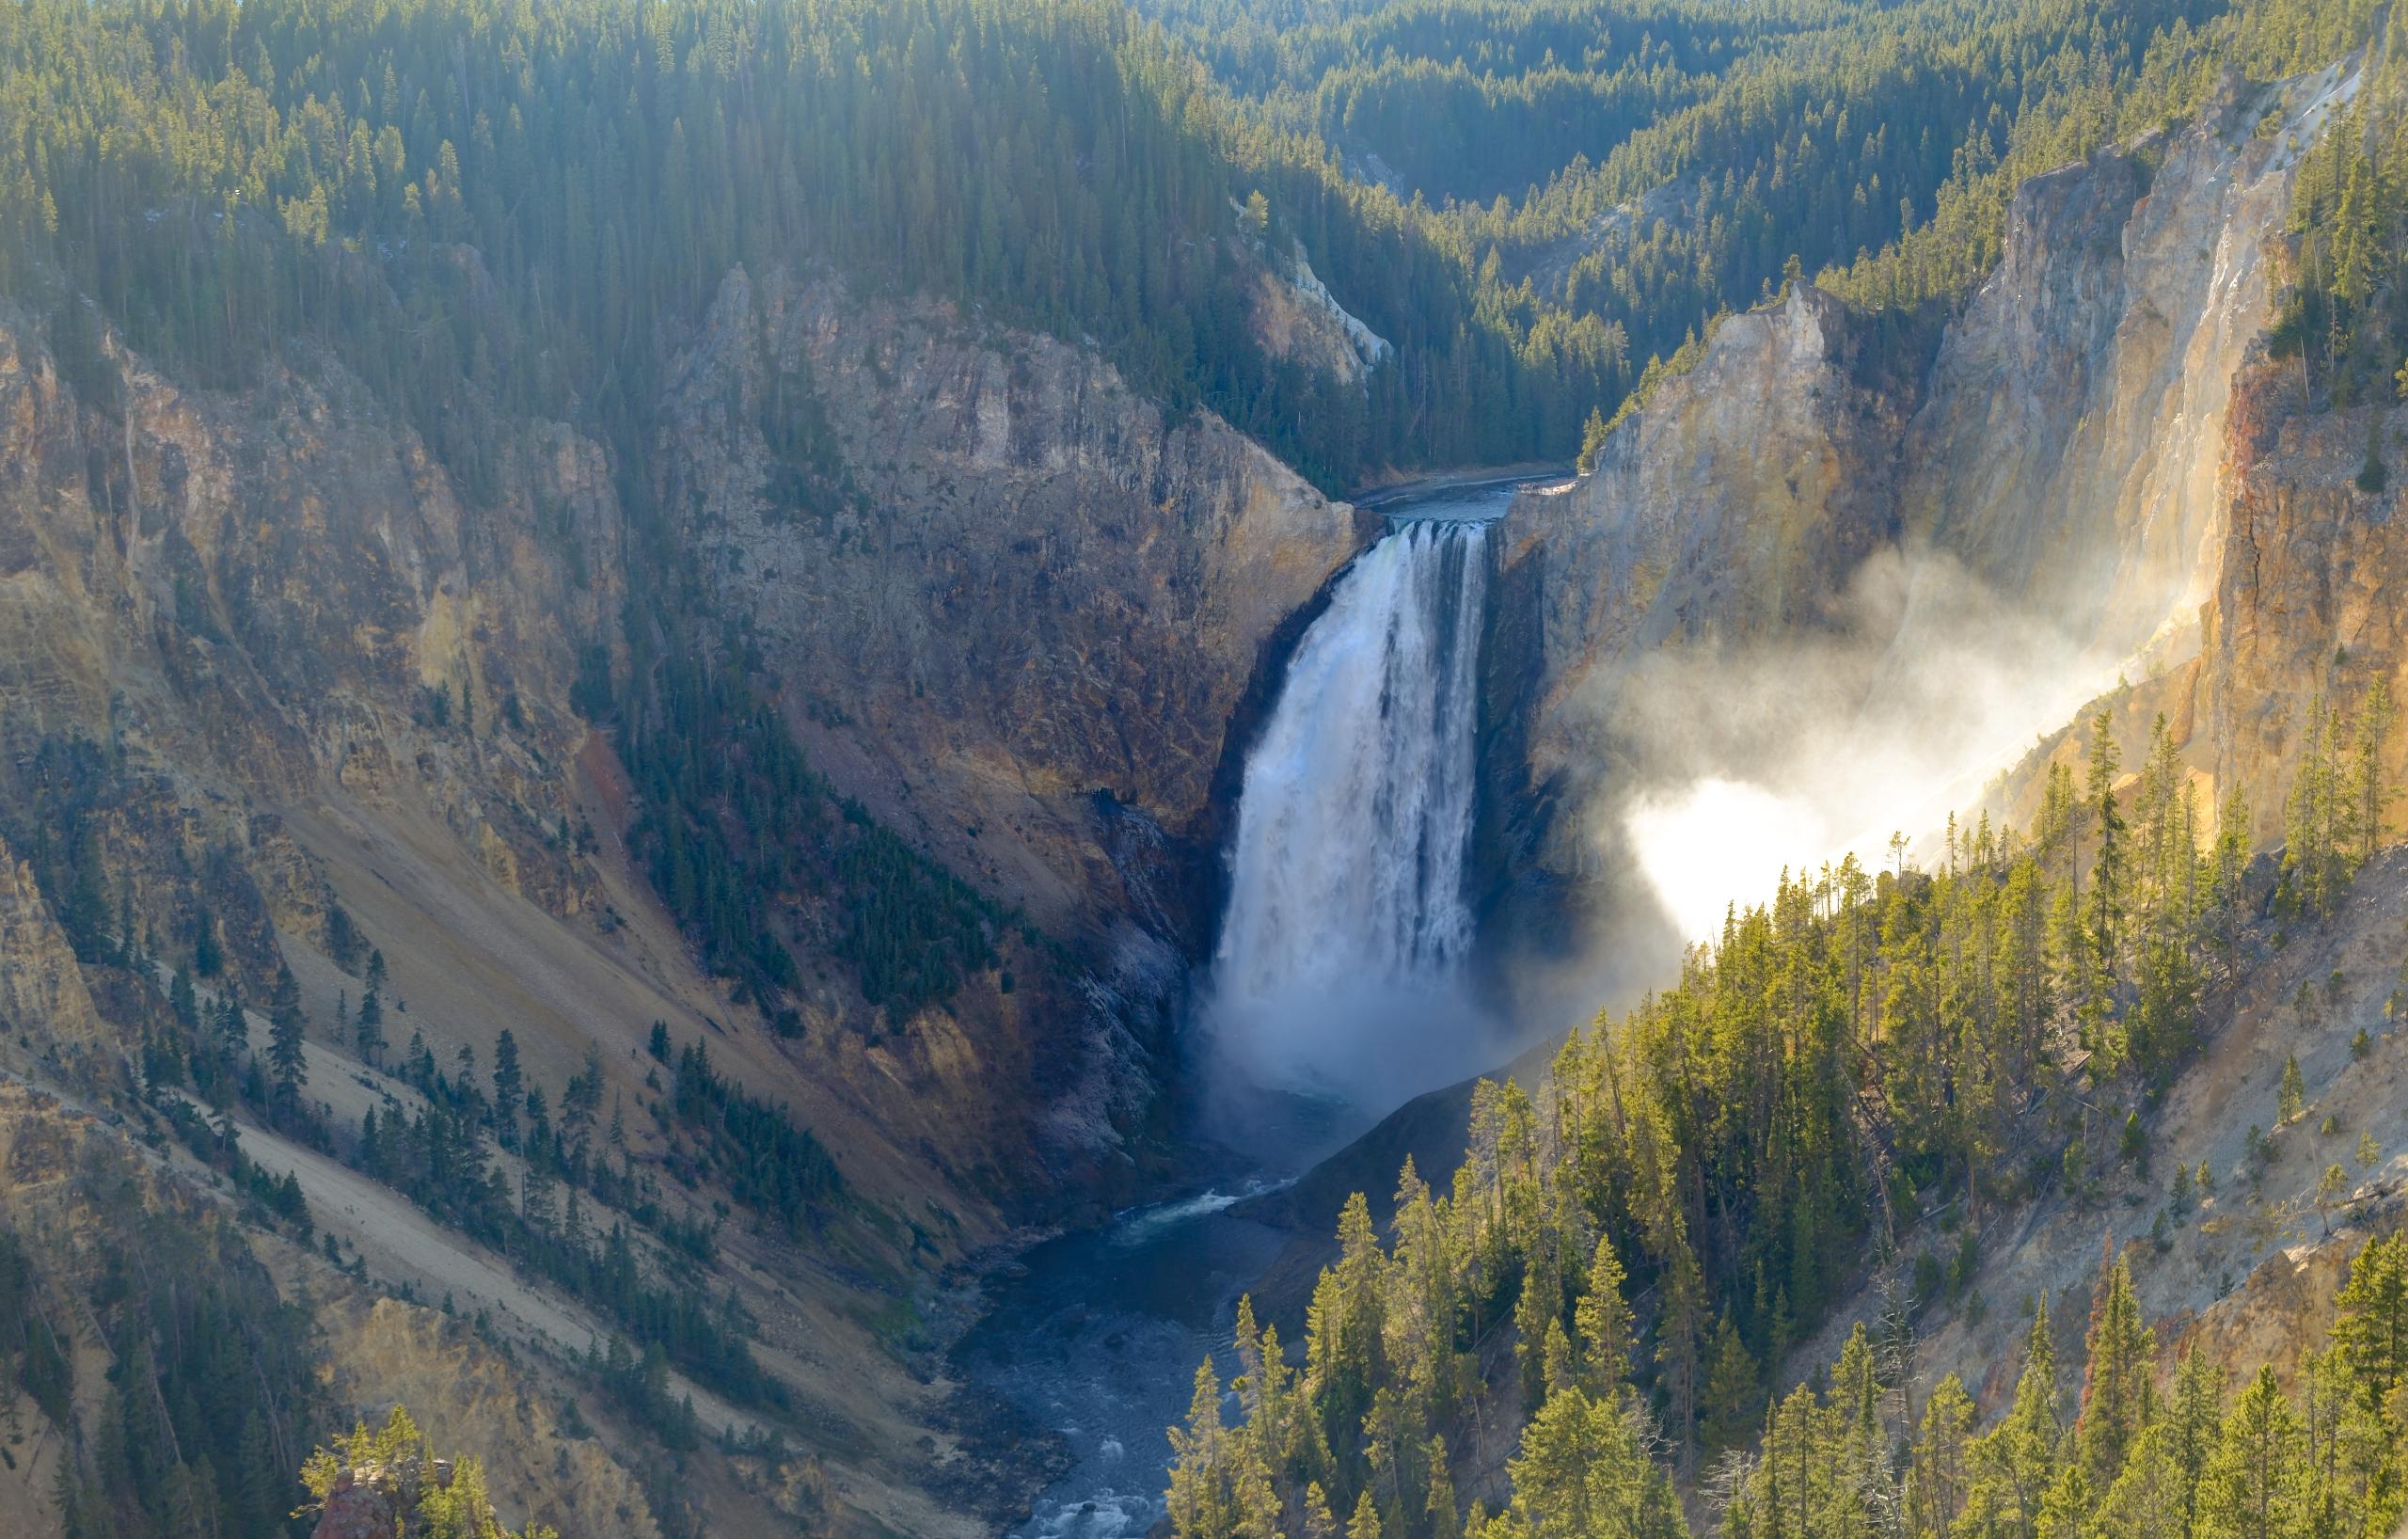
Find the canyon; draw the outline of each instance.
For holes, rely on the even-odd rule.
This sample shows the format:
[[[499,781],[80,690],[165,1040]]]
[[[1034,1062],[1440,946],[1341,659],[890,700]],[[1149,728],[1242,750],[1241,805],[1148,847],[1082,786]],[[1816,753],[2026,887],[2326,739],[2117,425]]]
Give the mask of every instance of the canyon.
[[[1996,271],[1945,324],[1898,325],[1803,280],[1715,326],[1696,359],[1613,425],[1584,473],[1520,490],[1496,524],[1434,534],[1323,493],[1212,410],[1135,388],[1099,348],[808,265],[732,267],[665,353],[641,461],[569,422],[503,415],[485,424],[486,469],[449,464],[331,348],[299,343],[248,381],[201,380],[103,330],[90,356],[69,356],[27,309],[0,310],[0,1211],[45,1236],[43,1284],[63,1299],[95,1287],[120,1189],[322,1309],[336,1400],[408,1403],[484,1449],[512,1520],[650,1536],[680,1503],[724,1532],[991,1533],[1062,1472],[1061,1436],[951,1354],[1037,1241],[1107,1245],[1133,1203],[1193,1198],[1188,1219],[1254,1225],[1167,1355],[1216,1335],[1223,1294],[1323,1255],[1333,1190],[1228,1134],[1198,1139],[1197,1017],[1234,932],[1256,959],[1367,916],[1361,943],[1306,960],[1458,979],[1501,1026],[1456,1062],[1375,1038],[1344,1050],[1411,1057],[1335,1118],[1350,1133],[1435,1081],[1504,1062],[1678,971],[1687,916],[1661,913],[1634,818],[1704,782],[1751,785],[1816,817],[1811,836],[1713,874],[1723,896],[1877,839],[1796,745],[1909,762],[1925,836],[1948,814],[2022,825],[2100,709],[2133,764],[2162,715],[2206,808],[2245,792],[2258,847],[2275,841],[2311,711],[2404,674],[2395,492],[2364,489],[2365,446],[2402,443],[2408,408],[2326,409],[2267,342],[2294,172],[2359,82],[2342,66],[2266,87],[2226,83],[2197,118],[2028,181],[2013,197]],[[251,1171],[298,1190],[314,1230],[238,1228],[258,1195],[179,1142],[150,1060],[164,978],[197,934],[225,951],[206,997],[263,1045],[286,970],[307,1029],[307,1099],[339,1128],[435,1103],[343,1030],[377,953],[388,1031],[441,1064],[496,1064],[506,1030],[531,1084],[580,1089],[635,1182],[585,1221],[631,1228],[640,1198],[716,1236],[705,1261],[647,1231],[644,1261],[753,1329],[752,1351],[785,1400],[774,1415],[687,1365],[661,1373],[725,1455],[668,1503],[655,1433],[600,1400],[584,1372],[612,1320],[282,1127],[215,1107]],[[881,1002],[849,940],[861,894],[833,883],[779,894],[773,928],[797,970],[777,998],[712,969],[650,865],[626,698],[663,664],[629,636],[697,647],[808,762],[812,801],[965,888],[993,948],[933,998]],[[2181,1161],[2234,1159],[2234,1116],[2303,1050],[2332,1104],[2397,1144],[2393,1063],[2350,1056],[2332,1029],[2382,1007],[2403,876],[2395,851],[2336,917],[2288,941],[2211,1025],[2212,1055],[2167,1101]],[[2278,1215],[2176,1234],[2148,1302],[2187,1332],[2295,1363],[2315,1314],[2295,1301],[2342,1253]],[[679,1132],[662,1077],[688,1044],[825,1149],[847,1196],[803,1232],[762,1220]],[[1392,584],[1382,616],[1436,614],[1394,589],[1420,582],[1458,605],[1403,665],[1282,724],[1281,702],[1354,580]],[[1976,1287],[1992,1300],[2045,1290],[2080,1320],[2099,1214],[2063,1200],[1996,1217]],[[1388,355],[1299,259],[1256,306],[1272,352],[1354,389]],[[1352,793],[1402,839],[1370,851],[1310,784],[1269,824],[1272,762],[1332,721],[1354,731]],[[36,1452],[0,1474],[0,1527],[40,1533],[63,1429],[26,1396]],[[1932,1350],[1951,1364],[2006,1360],[2007,1312],[1948,1324]],[[2293,1042],[2279,1015],[2299,986],[2347,973],[2350,987],[2313,1042]],[[1461,1148],[1461,1087],[1415,1108],[1429,1179]],[[1897,1280],[1873,1273],[1783,1372],[1802,1376]],[[1337,1164],[1377,1189],[1401,1142],[1392,1124]],[[1139,1459],[1115,1514],[1142,1524],[1160,1483]],[[2398,1203],[2388,1166],[2352,1198],[2367,1223]],[[84,1401],[112,1366],[90,1339],[71,1361]],[[1406,778],[1434,798],[1426,827],[1389,806]],[[528,1162],[496,1150],[497,1182],[524,1193]],[[2035,689],[1967,688],[2003,672],[2045,674]],[[42,880],[69,868],[98,921]]]

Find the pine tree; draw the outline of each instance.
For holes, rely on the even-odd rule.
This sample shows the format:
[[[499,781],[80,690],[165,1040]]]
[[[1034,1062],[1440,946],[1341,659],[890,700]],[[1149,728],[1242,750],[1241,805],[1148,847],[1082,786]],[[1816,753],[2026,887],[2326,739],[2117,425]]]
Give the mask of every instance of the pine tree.
[[[1303,1500],[1303,1533],[1306,1539],[1338,1539],[1339,1531],[1326,1496],[1318,1482],[1307,1484]]]
[[[1926,1405],[1919,1433],[1910,1452],[1904,1523],[1910,1539],[1943,1539],[1964,1510],[1968,1492],[1967,1446],[1975,1419],[1975,1408],[1957,1375],[1950,1372],[1936,1386]]]
[[[1545,1393],[1550,1395],[1565,1388],[1577,1387],[1580,1382],[1569,1334],[1565,1331],[1560,1319],[1550,1319],[1547,1324],[1544,1354],[1544,1376]]]
[[[2026,1336],[2025,1361],[2008,1414],[1998,1426],[1969,1448],[1968,1464],[1972,1471],[1963,1521],[1975,1535],[2031,1533],[2036,1527],[2043,1502],[2055,1481],[2063,1435],[2058,1418],[2053,1349],[2048,1310],[2043,1301]]]
[[[1526,1409],[1535,1409],[1545,1399],[1546,1388],[1545,1367],[1548,1326],[1558,1321],[1560,1292],[1536,1264],[1527,1262],[1514,1310],[1516,1364]]]
[[[2262,1368],[2226,1418],[2221,1441],[2203,1476],[2199,1508],[2199,1532],[2208,1539],[2306,1539],[2310,1532],[2305,1433],[2297,1411],[2281,1390],[2271,1368]]]
[[[1184,1427],[1170,1430],[1173,1458],[1165,1508],[1178,1539],[1234,1539],[1234,1518],[1228,1497],[1224,1428],[1220,1417],[1221,1388],[1209,1361],[1197,1369],[1190,1411]]]
[[[1705,1389],[1706,1413],[1702,1431],[1703,1451],[1709,1454],[1743,1444],[1762,1423],[1764,1412],[1755,1364],[1727,1315],[1723,1317],[1718,1332]]]
[[[2118,1255],[2107,1268],[2095,1299],[2087,1338],[2085,1379],[2076,1430],[2078,1451],[2090,1490],[2102,1494],[2113,1486],[2135,1440],[2154,1418],[2154,1339],[2142,1318],[2127,1261]]]
[[[2060,1466],[2042,1500],[2033,1527],[2036,1539],[2084,1539],[2090,1515],[2097,1501],[2083,1459],[2072,1459]]]
[[[2194,1483],[2186,1481],[2175,1456],[2176,1437],[2171,1428],[2162,1420],[2147,1426],[2134,1442],[2114,1484],[2102,1495],[2090,1517],[2089,1532],[2132,1539],[2190,1539],[2189,1508]]]
[[[2293,899],[2310,912],[2327,912],[2338,891],[2338,874],[2335,868],[2337,789],[2332,753],[2332,722],[2321,695],[2312,701],[2303,738],[2299,764],[2286,806],[2283,866]]]
[[[604,1086],[602,1062],[598,1046],[589,1042],[580,1071],[572,1077],[562,1090],[561,1120],[563,1136],[580,1152],[590,1141],[594,1122],[599,1112]]]
[[[381,1066],[386,1041],[383,1026],[383,1015],[379,986],[372,981],[365,987],[355,1024],[356,1040],[362,1060],[372,1066]],[[381,973],[381,969],[372,962],[372,975]],[[380,951],[372,957],[381,958]]]
[[[515,1039],[508,1027],[499,1031],[495,1046],[495,1063],[492,1076],[494,1133],[498,1141],[504,1150],[515,1150],[517,1146],[517,1119],[525,1090],[525,1083]]]
[[[1580,1539],[1610,1533],[1620,1539],[1686,1539],[1687,1528],[1668,1477],[1649,1457],[1626,1409],[1574,1389],[1551,1397],[1524,1429],[1520,1451],[1509,1464],[1513,1497],[1510,1508],[1487,1524],[1488,1539]]]
[[[177,1020],[188,1028],[197,1029],[199,1024],[199,1009],[192,971],[188,966],[180,964],[173,975],[169,994],[170,1009]]]
[[[2353,852],[2358,865],[2371,859],[2381,842],[2384,817],[2392,793],[2383,771],[2383,755],[2394,723],[2396,711],[2386,676],[2378,674],[2370,684],[2354,728],[2347,791],[2352,809],[2355,848]],[[2382,463],[2373,441],[2369,443],[2369,461],[2379,470]],[[2376,432],[2380,432],[2381,414],[2376,414]]]
[[[2217,917],[2217,941],[2228,963],[2237,952],[2246,899],[2244,885],[2250,856],[2250,813],[2245,797],[2237,785],[2228,795],[2218,814],[2210,883],[2210,904]]]
[[[2328,1165],[2318,1180],[2312,1199],[2319,1214],[2324,1236],[2329,1237],[2332,1231],[2331,1211],[2348,1192],[2349,1182],[2346,1169],[2338,1162]]]
[[[2313,1523],[2320,1533],[2389,1534],[2398,1532],[2408,1499],[2400,1441],[2387,1410],[2370,1404],[2359,1389],[2338,1346],[2314,1356],[2306,1365]]]
[[[196,900],[192,966],[193,974],[204,979],[217,976],[224,968],[224,957],[214,914],[204,896]]]
[[[285,1513],[290,1467],[278,1470],[266,1422],[256,1407],[246,1412],[240,1434],[239,1452],[233,1477],[233,1503],[246,1532],[268,1534],[277,1531]]]
[[[1260,1459],[1259,1446],[1242,1431],[1235,1439],[1236,1460],[1230,1475],[1233,1539],[1285,1539],[1281,1531],[1282,1505],[1269,1467]]]
[[[2096,851],[2091,869],[2091,888],[2086,914],[2080,1002],[2085,1042],[2094,1054],[2093,1079],[2112,1078],[2123,1062],[2123,1046],[2112,1018],[2112,991],[2123,955],[2123,929],[2129,899],[2125,823],[2115,788],[2121,762],[2114,740],[2112,713],[2103,708],[2091,721],[2086,776],[2086,807],[2097,827]]]
[[[1577,471],[1584,475],[1592,471],[1609,433],[1609,425],[1601,408],[1592,406],[1584,426],[1576,465]]]
[[[220,996],[216,1019],[216,1028],[220,1052],[229,1063],[236,1062],[249,1048],[249,1030],[246,1016],[235,988],[230,979]]]
[[[1242,1371],[1234,1384],[1246,1418],[1237,1444],[1238,1525],[1239,1533],[1278,1539],[1283,1514],[1277,1488],[1291,1460],[1294,1448],[1292,1374],[1284,1360],[1275,1330],[1257,1334],[1250,1298],[1240,1299],[1235,1344]]]
[[[280,964],[271,995],[269,1062],[277,1100],[288,1107],[297,1102],[300,1089],[308,1082],[304,1046],[306,1021],[300,1006],[297,985],[288,966]]]
[[[1444,1437],[1434,1436],[1426,1448],[1424,1462],[1430,1472],[1425,1503],[1426,1531],[1430,1539],[1464,1539],[1464,1525],[1450,1470],[1449,1452]]]
[[[2352,309],[2365,304],[2371,288],[2372,257],[2368,230],[2372,217],[2373,194],[2370,165],[2363,155],[2353,156],[2335,224],[2335,237],[2333,294]]]
[[[1594,1395],[1610,1396],[1627,1374],[1633,1343],[1629,1308],[1624,1298],[1624,1271],[1608,1237],[1600,1237],[1588,1270],[1586,1286],[1576,1306],[1574,1317],[1584,1386]]]
[[[1318,1436],[1336,1457],[1339,1489],[1358,1486],[1362,1472],[1361,1430],[1382,1374],[1384,1360],[1386,1259],[1380,1250],[1364,1196],[1354,1193],[1339,1214],[1339,1261],[1323,1273],[1307,1310],[1306,1366],[1319,1414]]]
[[[536,1524],[515,1534],[501,1526],[494,1512],[487,1480],[478,1459],[463,1457],[452,1460],[448,1483],[424,1482],[415,1493],[409,1529],[439,1539],[559,1539],[556,1531]],[[303,1463],[299,1480],[319,1508],[323,1506],[344,1469],[375,1467],[390,1469],[410,1459],[423,1466],[434,1464],[433,1452],[405,1409],[396,1404],[382,1426],[372,1431],[361,1422],[349,1434],[337,1433],[330,1447],[321,1446]],[[288,1525],[280,1509],[290,1503],[278,1494],[271,1494],[262,1512],[243,1531],[265,1534],[284,1531]]]
[[[1275,1329],[1258,1330],[1250,1295],[1239,1300],[1233,1343],[1240,1372],[1232,1384],[1245,1416],[1244,1436],[1250,1450],[1274,1475],[1287,1468],[1300,1455],[1295,1372],[1286,1362]]]
[[[2338,1295],[2334,1338],[2364,1401],[2371,1407],[2382,1407],[2408,1373],[2408,1231],[2400,1231],[2368,1241],[2353,1261],[2349,1276]]]

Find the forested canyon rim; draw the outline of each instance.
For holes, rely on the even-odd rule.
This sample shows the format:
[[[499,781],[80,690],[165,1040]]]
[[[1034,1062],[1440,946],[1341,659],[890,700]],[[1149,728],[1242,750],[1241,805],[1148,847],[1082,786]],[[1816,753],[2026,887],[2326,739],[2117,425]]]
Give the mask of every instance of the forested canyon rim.
[[[2402,1493],[2398,1375],[2400,944],[2398,498],[2408,112],[2393,16],[2362,0],[1949,1],[1227,0],[313,5],[33,0],[0,12],[0,1523],[26,1534],[998,1532],[1366,1535],[2387,1533]],[[1389,526],[1386,496],[1526,473],[1580,458],[1487,527]],[[1275,1093],[1213,1119],[1228,1044]],[[1506,1086],[1423,1088],[1535,1043]],[[1378,1120],[1309,1171],[1293,1149]]]

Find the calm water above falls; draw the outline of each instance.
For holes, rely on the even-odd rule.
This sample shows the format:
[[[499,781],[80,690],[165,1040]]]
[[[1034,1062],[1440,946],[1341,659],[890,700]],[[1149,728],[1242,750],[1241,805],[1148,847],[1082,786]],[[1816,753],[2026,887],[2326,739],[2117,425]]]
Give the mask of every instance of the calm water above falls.
[[[1315,1100],[1339,1095],[1374,1118],[1470,1050],[1453,984],[1473,935],[1463,882],[1472,827],[1477,656],[1487,562],[1484,523],[1503,511],[1512,484],[1438,493],[1388,508],[1394,528],[1353,565],[1299,644],[1271,719],[1248,760],[1232,857],[1232,894],[1214,963],[1210,1048],[1275,1093],[1248,1102],[1245,1149],[1308,1148],[1327,1133]],[[1228,1211],[1276,1179],[1255,1174],[1212,1192],[1125,1214],[1103,1230],[1067,1236],[1030,1251],[1022,1274],[991,1284],[992,1310],[957,1351],[959,1365],[1067,1438],[1077,1463],[1009,1532],[1016,1539],[1135,1539],[1162,1517],[1170,1425],[1187,1413],[1196,1366],[1210,1352],[1227,1380],[1235,1301],[1281,1251],[1288,1234]],[[1365,1059],[1406,1073],[1392,1085],[1358,1071]]]

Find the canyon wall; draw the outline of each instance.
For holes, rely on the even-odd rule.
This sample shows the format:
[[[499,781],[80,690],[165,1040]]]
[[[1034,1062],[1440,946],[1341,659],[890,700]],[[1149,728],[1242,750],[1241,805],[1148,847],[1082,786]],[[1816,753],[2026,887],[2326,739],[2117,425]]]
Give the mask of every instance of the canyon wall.
[[[2235,722],[2261,716],[2271,681],[2243,677],[2265,647],[2216,630],[2216,611],[2247,604],[2264,571],[2254,548],[2271,493],[2246,449],[2265,388],[2246,361],[2264,330],[2292,173],[2300,154],[2354,91],[2357,76],[2337,70],[2261,89],[2226,82],[2194,122],[2030,180],[2011,201],[2001,263],[1915,364],[1911,329],[1798,285],[1777,306],[1725,320],[1695,364],[1614,429],[1591,472],[1566,489],[1525,495],[1511,514],[1492,665],[1491,805],[1527,808],[1488,864],[1501,912],[1599,901],[1620,860],[1626,798],[1660,777],[1697,771],[1663,762],[1665,707],[1635,684],[1673,658],[1687,690],[1707,679],[1735,695],[1827,695],[1843,719],[1861,701],[1935,689],[1932,659],[1991,651],[1996,670],[2062,674],[2063,697],[2015,693],[1972,744],[1994,756],[1962,770],[2005,776],[1979,800],[2018,818],[2081,702],[2126,679],[2121,729],[2129,758],[2165,703],[2201,775],[2236,774],[2263,804],[2279,801],[2289,745],[2234,748]],[[1780,743],[1746,743],[1743,722],[1709,753],[1740,775],[1779,773]],[[2207,659],[2224,695],[2258,703],[2207,706],[2183,694]],[[2360,455],[2330,446],[2321,482],[2355,474]],[[1883,326],[1886,366],[1867,370],[1861,337]],[[2296,674],[2310,643],[2274,622]],[[1861,752],[1877,757],[1890,747],[1867,712]]]
[[[1904,522],[1909,535],[1952,557],[1988,590],[2023,608],[2045,608],[2070,639],[2107,663],[2121,663],[2170,623],[2183,627],[2212,587],[2221,531],[2219,480],[2236,371],[2269,317],[2271,249],[2286,218],[2297,159],[2353,93],[2357,78],[2334,70],[2265,92],[2227,84],[2194,124],[2027,181],[2010,205],[2001,264],[1949,325],[1905,447]]]
[[[673,357],[647,511],[626,506],[628,466],[576,428],[489,410],[481,468],[450,466],[336,355],[300,346],[246,379],[203,385],[160,370],[103,326],[95,351],[60,357],[31,315],[0,307],[0,1070],[159,1130],[145,1100],[167,975],[207,933],[225,953],[202,1003],[267,999],[289,965],[308,1023],[306,1094],[338,1135],[424,1103],[338,1025],[362,993],[364,948],[381,951],[390,1049],[473,1073],[510,1030],[529,1083],[556,1103],[573,1075],[594,1073],[615,1149],[672,1218],[719,1230],[702,1270],[642,1233],[653,1264],[758,1322],[752,1347],[820,1466],[736,1461],[699,1480],[717,1531],[761,1532],[803,1516],[834,1531],[987,1532],[1015,1477],[960,1428],[930,1354],[955,1311],[936,1274],[1020,1230],[1120,1201],[1151,1159],[1172,1011],[1215,902],[1215,844],[1245,724],[1263,708],[1300,617],[1368,531],[1212,415],[1148,402],[1088,352],[917,302],[861,300],[827,278],[734,273]],[[626,675],[630,569],[665,532],[697,558],[705,612],[730,635],[828,785],[1010,913],[1018,960],[907,1011],[874,1007],[843,960],[805,948],[793,1033],[705,970],[624,837],[643,809],[586,689],[598,672]],[[375,1292],[456,1298],[532,1361],[572,1361],[612,1325],[326,1152],[243,1120],[250,1158],[297,1185],[325,1233],[372,1266],[343,1339],[383,1341]],[[657,1031],[816,1134],[844,1181],[845,1214],[815,1242],[750,1221],[673,1128]],[[677,1372],[713,1435],[750,1418]],[[345,1381],[363,1394],[392,1364],[362,1348]],[[523,1398],[527,1371],[498,1359],[476,1370]],[[595,1199],[584,1216],[595,1235],[636,1216]],[[523,1165],[484,1148],[514,1191]]]
[[[856,297],[832,279],[736,272],[727,280],[669,384],[663,447],[669,493],[723,606],[750,617],[801,730],[828,774],[953,867],[1070,933],[1136,914],[1199,952],[1209,920],[1190,887],[1202,862],[1218,854],[1215,784],[1272,637],[1370,536],[1372,520],[1325,500],[1262,449],[1205,411],[1174,412],[1135,394],[1095,355],[1029,333],[979,336],[943,306]],[[776,433],[781,391],[811,390],[858,494],[851,505],[805,516],[780,504]],[[1119,851],[1131,817],[1183,847],[1179,880],[1149,891],[1149,871]]]
[[[1509,821],[1486,836],[1504,847],[1482,863],[1492,880],[1528,881],[1533,869],[1572,885],[1599,880],[1614,858],[1612,785],[1648,747],[1623,709],[1632,671],[1662,650],[1713,653],[1842,623],[1853,573],[1897,536],[1895,438],[1905,426],[1897,403],[1857,378],[1862,336],[1842,304],[1800,283],[1778,306],[1725,319],[1690,372],[1669,380],[1608,436],[1592,471],[1567,485],[1526,491],[1512,503],[1498,544],[1499,582],[1484,653],[1492,742],[1511,742],[1519,764],[1487,754],[1488,804]]]

